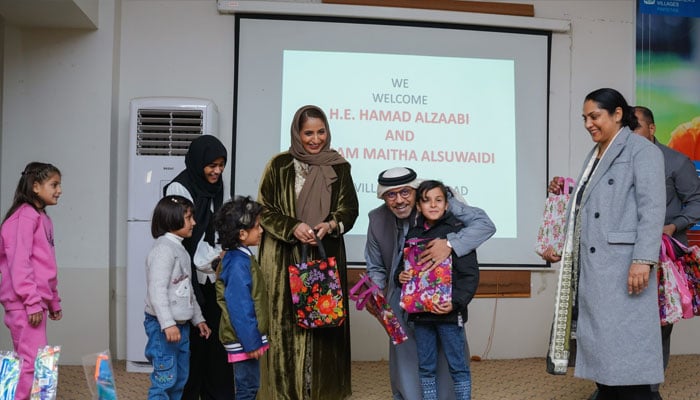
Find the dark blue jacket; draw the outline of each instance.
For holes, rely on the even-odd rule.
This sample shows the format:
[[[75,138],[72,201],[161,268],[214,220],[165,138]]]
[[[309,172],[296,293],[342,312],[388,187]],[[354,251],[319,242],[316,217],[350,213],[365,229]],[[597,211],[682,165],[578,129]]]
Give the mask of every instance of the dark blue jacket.
[[[269,322],[267,292],[260,267],[247,247],[240,247],[234,250],[227,251],[217,274],[216,288],[217,292],[217,301],[222,310],[219,332],[220,340],[228,352],[232,354],[247,353],[255,350],[267,344],[267,337]]]

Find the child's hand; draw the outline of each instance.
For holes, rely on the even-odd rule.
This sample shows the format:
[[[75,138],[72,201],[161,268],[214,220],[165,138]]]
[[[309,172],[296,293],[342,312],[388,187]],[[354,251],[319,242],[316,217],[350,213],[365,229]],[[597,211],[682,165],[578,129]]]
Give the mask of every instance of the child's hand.
[[[49,318],[52,320],[60,320],[62,317],[62,310],[56,310],[58,311],[53,311],[49,312]]]
[[[181,336],[179,328],[175,325],[174,325],[164,329],[164,333],[168,342],[173,343],[179,342],[181,338]]]
[[[433,308],[432,313],[440,315],[447,314],[453,311],[453,306],[451,301],[447,301],[447,302],[436,304],[434,304]]]
[[[258,359],[264,354],[263,348],[259,348],[253,351],[245,353],[249,358]]]
[[[43,318],[43,311],[39,311],[41,312],[34,313],[29,315],[28,318],[29,324],[34,327],[38,326],[41,322]]]
[[[211,330],[206,323],[207,322],[202,322],[197,325],[197,327],[200,332],[200,336],[206,338],[204,339],[208,339],[211,333]]]
[[[398,278],[400,282],[400,283],[404,284],[408,282],[413,277],[413,273],[412,270],[403,270],[405,271],[401,271]]]

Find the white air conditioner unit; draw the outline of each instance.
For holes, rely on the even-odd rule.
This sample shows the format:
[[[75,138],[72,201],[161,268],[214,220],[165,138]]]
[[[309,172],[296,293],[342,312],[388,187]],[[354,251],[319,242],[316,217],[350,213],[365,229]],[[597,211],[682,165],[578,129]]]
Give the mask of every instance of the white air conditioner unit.
[[[145,260],[154,240],[151,235],[150,225],[153,209],[163,193],[163,187],[185,168],[184,157],[192,141],[203,134],[218,135],[218,112],[214,103],[208,99],[164,97],[134,98],[130,103],[128,196],[127,251],[126,323],[127,335],[127,371],[143,371],[145,362],[144,351],[147,338],[143,327],[146,288],[145,279]]]

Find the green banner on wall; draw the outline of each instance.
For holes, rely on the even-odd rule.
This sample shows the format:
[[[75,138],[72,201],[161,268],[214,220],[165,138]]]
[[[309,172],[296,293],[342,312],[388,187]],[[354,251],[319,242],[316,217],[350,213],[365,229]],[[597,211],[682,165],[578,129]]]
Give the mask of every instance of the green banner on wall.
[[[639,0],[637,9],[636,62],[636,94],[637,104],[647,106],[653,111],[655,118],[657,140],[688,155],[692,160],[700,160],[700,17],[700,2],[686,0],[680,1]]]

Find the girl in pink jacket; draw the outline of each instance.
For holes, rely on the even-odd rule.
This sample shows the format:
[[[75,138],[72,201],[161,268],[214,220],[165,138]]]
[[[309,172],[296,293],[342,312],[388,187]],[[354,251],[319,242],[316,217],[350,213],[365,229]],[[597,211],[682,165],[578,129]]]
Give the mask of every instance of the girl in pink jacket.
[[[12,336],[14,349],[22,360],[22,368],[14,399],[21,400],[29,399],[34,374],[34,362],[39,348],[47,345],[46,326],[46,318],[59,321],[62,317],[59,295],[57,291],[57,267],[55,255],[53,225],[45,210],[48,205],[56,205],[61,194],[61,173],[55,166],[46,163],[30,162],[22,173],[15,193],[13,202],[0,227],[0,300],[5,310],[4,320]]]

